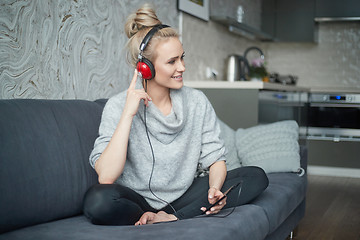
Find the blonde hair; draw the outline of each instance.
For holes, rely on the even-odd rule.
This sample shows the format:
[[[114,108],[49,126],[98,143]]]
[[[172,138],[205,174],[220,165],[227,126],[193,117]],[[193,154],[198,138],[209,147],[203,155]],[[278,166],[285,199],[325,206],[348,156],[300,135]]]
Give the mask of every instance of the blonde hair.
[[[127,43],[127,58],[130,64],[135,67],[138,60],[138,56],[140,51],[139,48],[142,41],[146,35],[153,27],[157,25],[162,24],[158,18],[153,8],[149,4],[145,4],[134,13],[129,16],[126,22],[125,27],[125,33],[129,39]],[[173,37],[180,37],[176,30],[170,27],[169,27],[158,30],[154,35],[149,42],[142,55],[146,58],[153,62],[156,57],[154,50],[156,45],[159,41],[161,39]]]

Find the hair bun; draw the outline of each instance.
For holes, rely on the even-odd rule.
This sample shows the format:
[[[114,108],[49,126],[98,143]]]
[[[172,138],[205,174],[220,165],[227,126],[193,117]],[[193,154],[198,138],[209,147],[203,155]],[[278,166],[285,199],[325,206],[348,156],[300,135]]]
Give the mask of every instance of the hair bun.
[[[152,27],[156,25],[161,24],[161,22],[158,18],[153,8],[149,4],[145,4],[134,13],[129,16],[125,25],[125,31],[128,38],[130,38],[135,35],[138,31],[144,28]]]

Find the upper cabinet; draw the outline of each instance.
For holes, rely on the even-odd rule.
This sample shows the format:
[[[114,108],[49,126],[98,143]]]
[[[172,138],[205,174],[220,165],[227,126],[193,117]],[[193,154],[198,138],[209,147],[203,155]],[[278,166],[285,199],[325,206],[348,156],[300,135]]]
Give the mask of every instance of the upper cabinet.
[[[228,0],[224,1],[212,0],[210,2],[210,19],[221,24],[226,26],[229,31],[242,36],[249,39],[258,40],[272,40],[272,36],[269,35],[261,31],[261,0]]]
[[[211,0],[211,8],[210,15],[212,20],[218,22],[227,26],[230,31],[238,34],[244,37],[265,41],[294,42],[317,42],[317,36],[318,22],[327,21],[360,21],[360,0],[265,0],[260,0],[256,1],[248,0],[231,0],[223,1]],[[240,22],[237,18],[239,6],[243,7],[244,11],[244,17]]]
[[[318,22],[329,21],[360,21],[360,0],[280,0],[262,0],[262,13],[261,30],[267,34],[271,35],[275,41],[292,42],[317,42],[317,32]]]
[[[315,2],[316,16],[315,20],[318,21],[329,21],[350,20],[360,20],[360,1],[358,0],[340,0],[342,1],[336,0],[316,0]]]
[[[240,35],[247,38],[248,39],[252,40],[271,41],[273,40],[273,36],[262,31],[261,30],[244,23],[240,22],[238,22],[235,18],[224,16],[218,15],[220,16],[215,15],[211,16],[210,15],[211,20],[222,24],[228,27],[228,30],[233,33]]]
[[[262,30],[273,37],[275,41],[296,42],[311,42],[316,41],[316,26],[314,21],[315,15],[315,0],[263,0],[262,5]]]

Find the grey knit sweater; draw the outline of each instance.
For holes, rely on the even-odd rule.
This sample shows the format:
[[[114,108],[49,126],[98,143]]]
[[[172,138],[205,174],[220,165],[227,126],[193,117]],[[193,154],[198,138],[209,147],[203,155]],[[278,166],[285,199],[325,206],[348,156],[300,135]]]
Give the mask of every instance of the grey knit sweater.
[[[191,185],[198,169],[206,169],[212,164],[217,161],[225,160],[225,149],[223,141],[219,138],[220,130],[216,115],[209,101],[201,91],[186,87],[179,90],[169,90],[172,103],[172,111],[168,116],[164,116],[156,106],[151,101],[147,108],[146,119],[149,133],[155,156],[154,172],[151,181],[151,189],[158,197],[170,203],[180,197]],[[155,197],[149,190],[149,180],[153,164],[150,146],[146,136],[144,121],[144,104],[140,103],[138,112],[133,119],[130,133],[126,163],[123,172],[116,182],[132,189],[144,197],[149,204],[156,209],[162,209],[166,204]],[[109,99],[104,109],[99,130],[99,137],[95,140],[94,148],[90,156],[90,164],[94,167],[95,163],[108,144],[120,119],[126,100],[126,90]]]

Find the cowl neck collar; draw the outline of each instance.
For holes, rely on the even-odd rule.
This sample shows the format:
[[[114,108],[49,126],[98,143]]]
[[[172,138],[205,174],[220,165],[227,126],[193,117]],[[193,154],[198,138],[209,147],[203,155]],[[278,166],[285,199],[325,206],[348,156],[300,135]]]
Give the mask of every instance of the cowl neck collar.
[[[172,110],[170,114],[166,116],[158,109],[156,105],[149,101],[149,106],[147,107],[143,104],[140,104],[139,109],[137,114],[141,119],[144,123],[144,108],[146,107],[146,122],[149,133],[157,140],[164,144],[170,144],[176,137],[180,133],[184,126],[186,117],[186,112],[184,108],[184,101],[183,92],[180,88],[179,90],[170,89],[170,96],[172,104]]]

